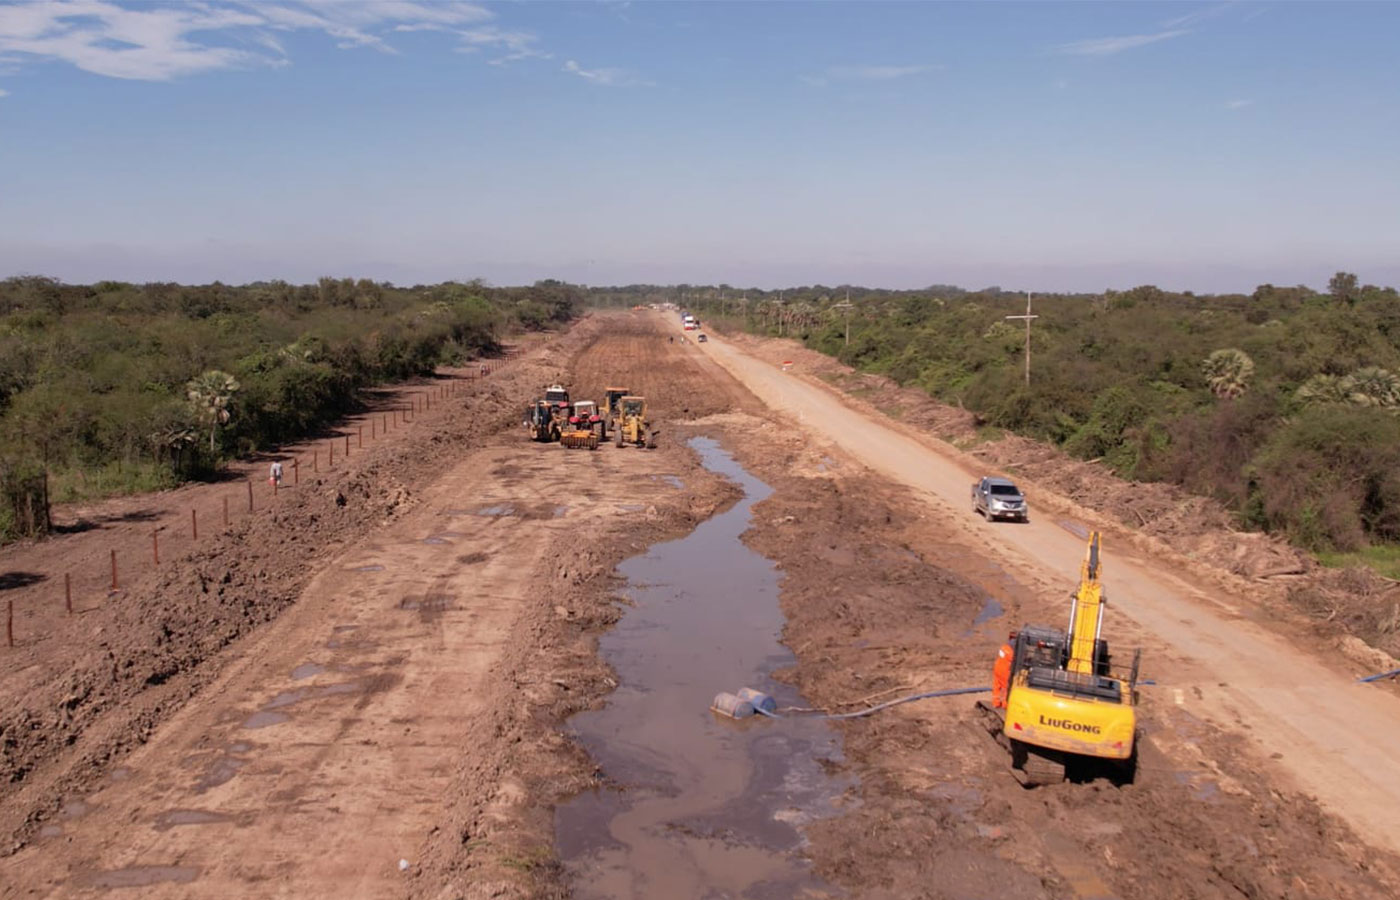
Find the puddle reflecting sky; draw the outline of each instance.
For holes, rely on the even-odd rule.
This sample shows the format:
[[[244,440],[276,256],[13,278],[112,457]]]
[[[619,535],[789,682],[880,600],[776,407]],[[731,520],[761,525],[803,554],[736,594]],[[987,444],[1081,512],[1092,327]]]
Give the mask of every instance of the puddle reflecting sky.
[[[840,758],[840,739],[828,724],[813,720],[733,722],[707,711],[715,694],[748,686],[774,693],[780,705],[807,705],[795,691],[770,679],[771,672],[795,661],[779,639],[784,620],[778,604],[778,574],[771,562],[745,547],[738,538],[749,525],[751,506],[771,493],[770,487],[747,473],[711,439],[692,440],[706,467],[739,483],[746,495],[735,507],[701,524],[689,537],[659,545],[620,566],[634,604],[600,641],[600,651],[619,676],[619,685],[603,709],[576,715],[569,724],[609,778],[627,790],[589,792],[560,807],[556,820],[557,849],[571,871],[575,897],[628,898],[725,896],[754,898],[835,895],[812,875],[801,855],[800,824],[833,811],[831,802],[847,785],[825,775],[819,760]]]

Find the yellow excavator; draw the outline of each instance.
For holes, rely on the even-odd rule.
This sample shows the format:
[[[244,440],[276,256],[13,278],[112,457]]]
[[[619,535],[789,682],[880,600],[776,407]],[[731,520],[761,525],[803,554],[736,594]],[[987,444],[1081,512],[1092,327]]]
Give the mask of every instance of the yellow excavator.
[[[1135,767],[1136,711],[1140,650],[1135,651],[1128,672],[1113,670],[1107,641],[1101,637],[1106,598],[1101,582],[1100,534],[1091,532],[1077,590],[1073,593],[1068,630],[1028,625],[1013,633],[1011,662],[1004,686],[995,684],[992,702],[978,702],[989,730],[1011,753],[1013,772],[1025,787],[1062,782],[1069,775],[1076,778],[1105,774],[1121,783],[1132,781]]]

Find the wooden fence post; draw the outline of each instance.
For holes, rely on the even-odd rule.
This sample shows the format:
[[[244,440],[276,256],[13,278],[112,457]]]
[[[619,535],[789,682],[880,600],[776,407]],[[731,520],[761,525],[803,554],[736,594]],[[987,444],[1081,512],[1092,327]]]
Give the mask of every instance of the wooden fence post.
[[[363,425],[357,425],[357,449],[363,449]]]
[[[14,603],[12,598],[8,600],[7,627],[7,645],[12,648],[14,645],[13,622],[14,616]]]
[[[72,615],[71,584],[71,574],[66,572],[64,577],[65,589],[65,606],[66,614]]]
[[[115,592],[119,589],[116,549],[110,550],[111,582],[111,590]]]
[[[192,540],[198,540],[197,512],[195,508],[191,508],[191,526]]]
[[[253,483],[251,478],[246,480],[247,492],[247,498],[248,510],[250,513],[254,511],[254,506]]]
[[[299,484],[299,459],[294,457],[292,461],[292,465],[294,474],[294,484]]]
[[[222,499],[223,500],[222,509],[222,522],[225,529],[229,526],[229,499],[227,495],[224,495]]]
[[[153,559],[154,565],[159,566],[160,562],[158,543],[158,529],[152,531],[152,543]]]

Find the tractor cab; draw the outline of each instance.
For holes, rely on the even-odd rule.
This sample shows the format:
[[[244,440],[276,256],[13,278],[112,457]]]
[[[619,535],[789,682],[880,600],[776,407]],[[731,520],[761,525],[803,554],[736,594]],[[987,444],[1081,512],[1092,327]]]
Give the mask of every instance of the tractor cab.
[[[568,390],[559,384],[555,384],[546,389],[545,395],[545,399],[551,406],[567,408],[570,404],[570,398]]]
[[[625,417],[644,417],[645,413],[645,399],[638,396],[624,396],[619,399],[621,415]]]
[[[570,423],[583,427],[588,427],[601,421],[596,402],[590,401],[579,401],[574,404],[573,413],[569,419]]]
[[[526,409],[526,419],[527,423],[533,426],[541,426],[547,424],[551,417],[551,410],[549,404],[544,401],[537,401]]]

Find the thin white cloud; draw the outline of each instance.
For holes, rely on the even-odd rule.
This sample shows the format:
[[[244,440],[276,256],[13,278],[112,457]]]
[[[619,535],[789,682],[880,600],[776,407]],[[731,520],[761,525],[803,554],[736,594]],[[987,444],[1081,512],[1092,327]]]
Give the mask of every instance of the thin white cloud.
[[[935,70],[937,67],[929,65],[854,65],[830,67],[827,71],[828,78],[842,80],[892,80],[916,75]]]
[[[389,53],[397,52],[384,35],[425,31],[449,32],[468,46],[495,48],[504,54],[493,63],[546,55],[534,49],[535,35],[484,25],[495,15],[477,3],[464,0],[419,3],[414,0],[287,0],[283,2],[247,2],[123,5],[112,0],[31,0],[0,6],[0,59],[10,63],[61,61],[96,74],[118,78],[161,81],[212,70],[286,64],[287,51],[272,32],[320,32],[334,39],[341,49],[370,48]]]
[[[1194,25],[1221,15],[1230,10],[1236,4],[1229,2],[1211,6],[1162,22],[1160,26],[1164,29],[1181,28]]]
[[[1057,51],[1064,54],[1094,56],[1110,55],[1171,39],[1190,33],[1188,29],[1171,29],[1151,34],[1098,38],[1082,40],[1059,45]]]
[[[498,65],[517,60],[532,58],[550,59],[553,55],[539,50],[534,46],[537,39],[533,34],[521,31],[512,31],[501,29],[493,25],[486,25],[473,28],[456,31],[461,43],[457,49],[462,52],[471,52],[483,48],[490,48],[504,51],[504,55],[492,60],[491,63]]]
[[[584,69],[575,60],[567,60],[562,70],[578,76],[594,84],[613,87],[636,86],[651,86],[655,83],[644,79],[624,69],[607,67],[592,69]]]
[[[847,81],[884,81],[895,80],[943,69],[942,65],[917,64],[919,65],[845,65],[829,67],[819,74],[803,74],[797,76],[799,81],[814,87],[824,87],[832,82]]]
[[[2,98],[6,96],[8,96],[9,92],[8,91],[4,89],[0,89],[0,98]]]
[[[1225,108],[1233,110],[1247,107],[1253,104],[1253,100],[1249,99],[1235,99],[1225,102]]]

